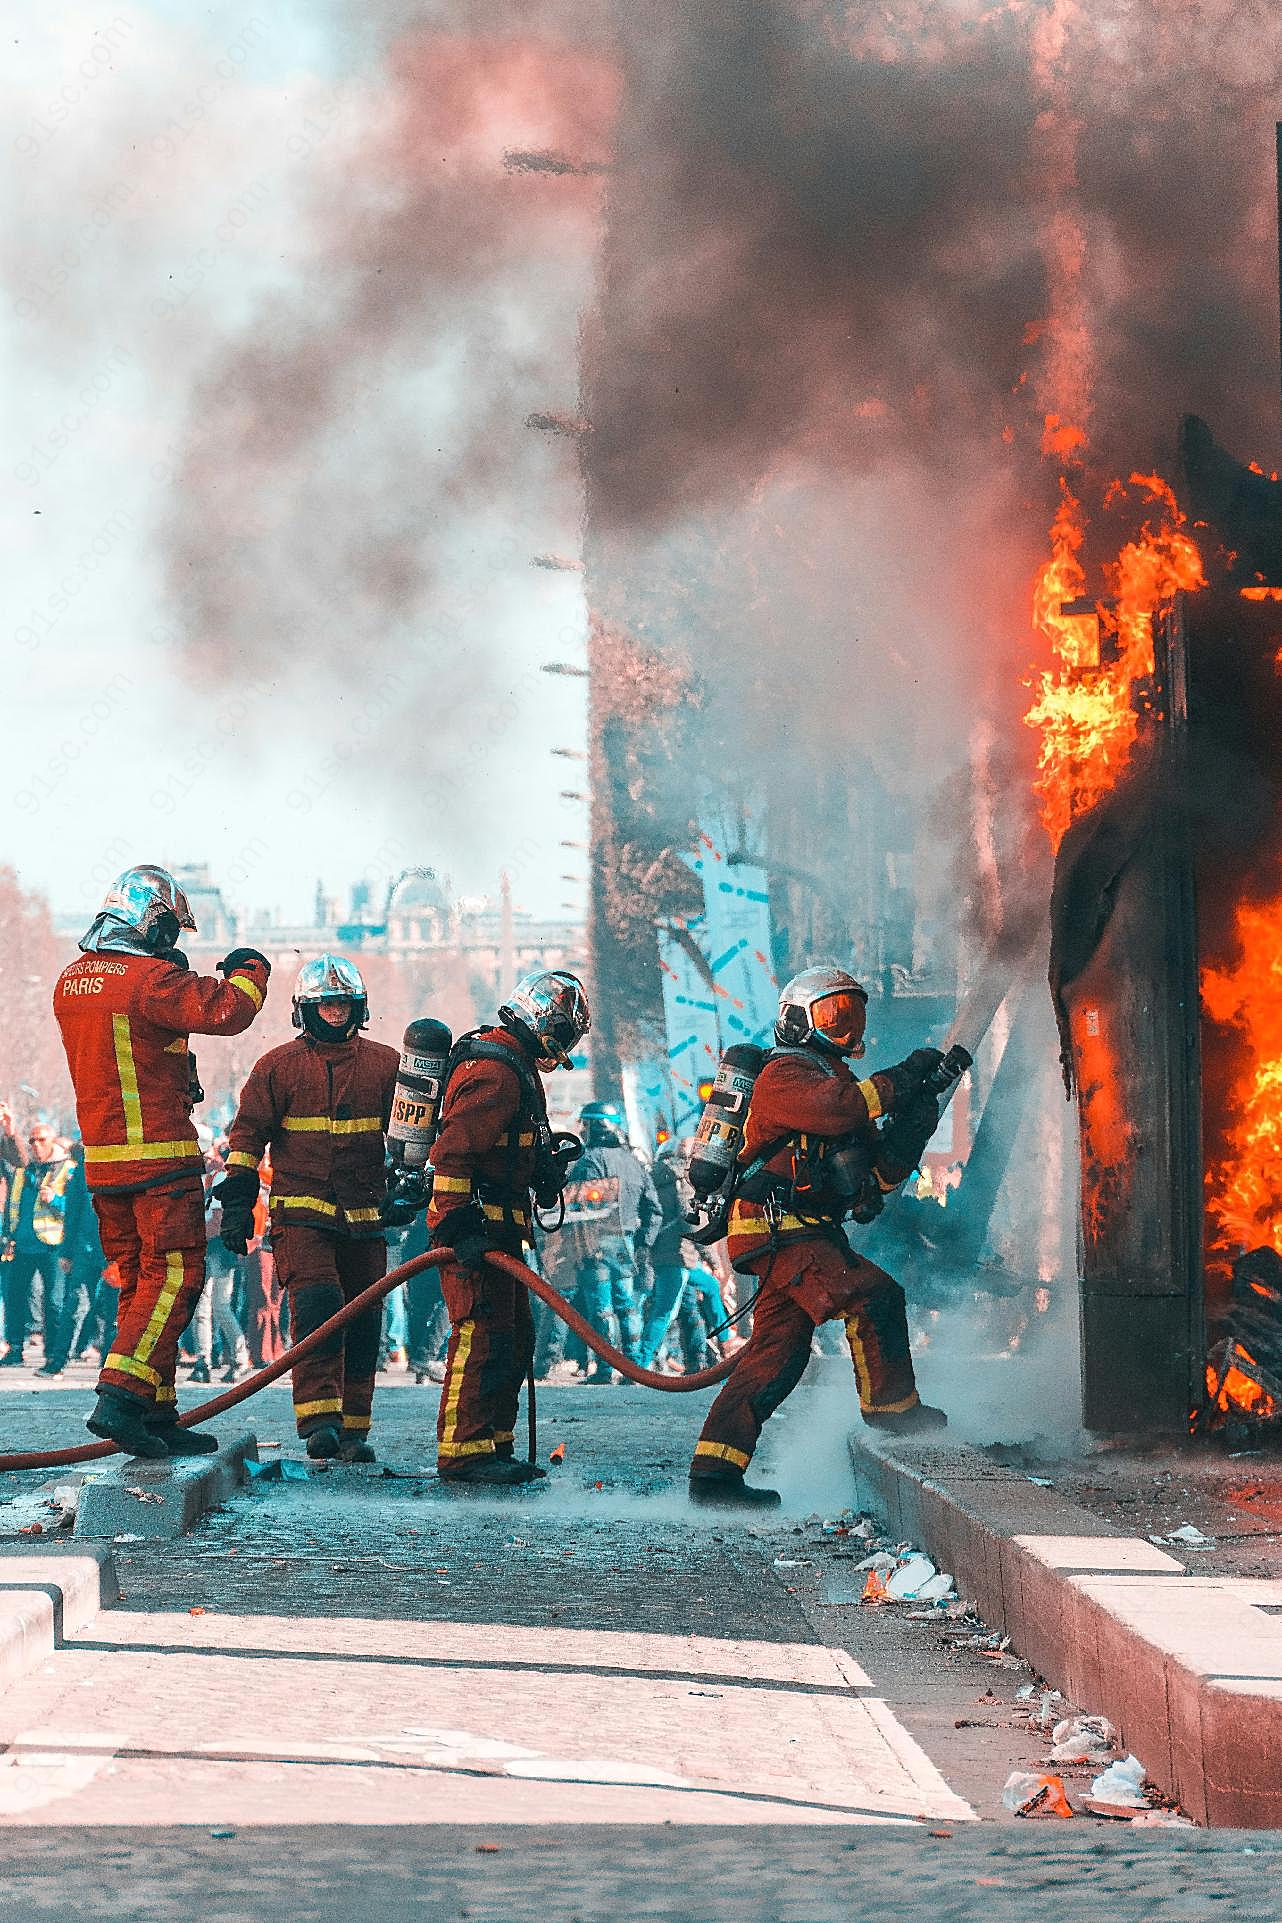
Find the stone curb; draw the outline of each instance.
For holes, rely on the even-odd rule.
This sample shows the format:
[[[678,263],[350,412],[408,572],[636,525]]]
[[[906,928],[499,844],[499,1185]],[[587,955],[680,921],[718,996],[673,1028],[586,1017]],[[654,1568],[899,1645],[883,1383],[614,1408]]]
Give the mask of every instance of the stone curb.
[[[62,1643],[67,1632],[85,1629],[100,1611],[120,1598],[111,1550],[87,1546],[77,1549],[68,1544],[29,1554],[7,1545],[0,1549],[0,1690],[46,1661]]]
[[[915,1444],[854,1433],[849,1442],[861,1504],[884,1517],[892,1532],[925,1548],[990,1624],[1010,1636],[1014,1649],[1077,1707],[1109,1717],[1125,1745],[1143,1760],[1152,1779],[1201,1823],[1246,1828],[1282,1828],[1282,1617],[1282,1583],[1198,1577],[1149,1542],[1124,1535],[1051,1489],[1041,1488],[964,1445]]]
[[[219,1505],[246,1480],[245,1461],[257,1459],[257,1443],[254,1434],[246,1432],[209,1455],[158,1461],[130,1459],[97,1476],[87,1477],[80,1489],[74,1534],[78,1538],[115,1538],[122,1535],[149,1539],[168,1539],[186,1533],[200,1517]]]

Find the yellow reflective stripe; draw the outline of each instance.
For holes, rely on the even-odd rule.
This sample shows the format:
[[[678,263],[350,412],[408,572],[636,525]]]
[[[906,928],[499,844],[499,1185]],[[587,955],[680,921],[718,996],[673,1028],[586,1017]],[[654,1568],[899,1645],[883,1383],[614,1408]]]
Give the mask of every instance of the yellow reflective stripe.
[[[467,1365],[470,1356],[475,1322],[468,1319],[459,1325],[457,1345],[447,1387],[441,1437],[438,1453],[458,1453],[454,1446],[459,1404]],[[492,1441],[488,1446],[492,1450]]]
[[[368,1116],[346,1119],[335,1119],[332,1125],[332,1132],[338,1134],[383,1133],[383,1122],[381,1116]]]
[[[155,1387],[160,1385],[160,1377],[157,1371],[130,1356],[114,1352],[109,1354],[103,1365],[104,1370],[112,1370],[133,1376]]]
[[[520,1226],[527,1226],[529,1218],[527,1212],[520,1208],[515,1208],[510,1211],[498,1204],[482,1203],[482,1213],[487,1219],[500,1222],[508,1220],[509,1216]]]
[[[154,1350],[165,1328],[184,1280],[184,1264],[182,1251],[167,1251],[166,1256],[166,1278],[146,1328],[136,1347],[134,1354],[139,1361],[146,1362]]]
[[[282,1119],[285,1131],[298,1132],[311,1132],[339,1134],[383,1133],[383,1122],[381,1116],[369,1116],[346,1119],[339,1119],[326,1116],[289,1116]]]
[[[293,1403],[294,1413],[297,1418],[307,1417],[311,1415],[341,1413],[342,1405],[341,1398],[328,1398],[305,1403]]]
[[[874,1120],[879,1119],[883,1112],[883,1105],[879,1094],[872,1079],[858,1081],[858,1086],[867,1106],[869,1119]]]
[[[343,1211],[346,1220],[350,1222],[382,1222],[382,1211],[380,1207],[370,1207],[368,1208],[348,1208]]]
[[[114,1046],[124,1114],[126,1143],[141,1143],[143,1136],[141,1100],[133,1051],[129,1019],[127,1015],[115,1014],[112,1018]]]
[[[283,1118],[282,1125],[286,1131],[304,1132],[328,1132],[330,1128],[330,1117],[323,1115],[321,1116],[291,1116]]]
[[[495,1453],[495,1442],[488,1438],[473,1442],[461,1444],[438,1444],[438,1458],[454,1459],[468,1456]]]
[[[161,1383],[157,1387],[155,1402],[159,1405],[176,1405],[177,1399],[176,1387]]]
[[[115,1145],[85,1146],[85,1162],[122,1162],[193,1157],[199,1158],[201,1153],[198,1142],[192,1141],[147,1142],[137,1140]]]
[[[253,1003],[256,1010],[261,1010],[263,1003],[263,996],[254,982],[247,977],[239,974],[234,974],[229,979],[229,983],[246,994]]]
[[[437,1194],[470,1194],[472,1185],[469,1177],[453,1177],[435,1174],[433,1180],[433,1191]]]
[[[858,1334],[858,1318],[852,1315],[846,1318],[844,1325],[855,1374],[861,1407],[868,1407],[871,1397],[871,1383],[863,1344]]]
[[[534,1133],[519,1133],[516,1139],[517,1146],[521,1148],[528,1148],[534,1146],[535,1138]],[[509,1148],[512,1144],[510,1132],[506,1131],[495,1139],[494,1148]]]
[[[226,1166],[244,1168],[257,1171],[260,1159],[247,1151],[231,1151],[226,1158]]]
[[[696,1443],[695,1455],[729,1462],[733,1465],[743,1469],[749,1466],[751,1459],[750,1455],[729,1445],[701,1440]]]
[[[497,1444],[505,1444],[514,1442],[514,1431],[494,1431],[493,1441]]]
[[[272,1193],[272,1207],[311,1209],[326,1215],[336,1217],[338,1212],[335,1204],[324,1200],[303,1196],[284,1196]]]
[[[921,1400],[919,1394],[915,1391],[908,1397],[897,1402],[876,1404],[870,1403],[860,1405],[866,1413],[881,1414],[903,1413],[917,1406]]]
[[[363,1416],[352,1415],[344,1412],[342,1425],[345,1432],[365,1433],[371,1428],[372,1419],[369,1415]]]

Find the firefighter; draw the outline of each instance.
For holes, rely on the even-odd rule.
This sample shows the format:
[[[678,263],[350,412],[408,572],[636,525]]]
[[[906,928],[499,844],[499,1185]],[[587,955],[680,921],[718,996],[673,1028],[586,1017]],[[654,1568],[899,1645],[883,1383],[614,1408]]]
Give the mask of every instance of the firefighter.
[[[248,1075],[228,1137],[227,1172],[216,1193],[222,1208],[221,1240],[231,1253],[243,1257],[254,1234],[260,1162],[271,1151],[270,1225],[277,1276],[289,1296],[293,1341],[306,1337],[387,1272],[387,1249],[384,1231],[385,1139],[400,1058],[398,1050],[361,1035],[368,1021],[368,997],[360,970],[344,957],[325,954],[301,966],[292,996],[295,1039],[264,1054]],[[369,1440],[382,1311],[377,1303],[294,1367],[293,1393],[296,1427],[311,1458],[370,1463],[377,1458]]]
[[[41,1374],[57,1373],[51,1363],[57,1352],[57,1335],[76,1236],[68,1244],[67,1235],[77,1200],[84,1195],[75,1180],[81,1173],[47,1122],[36,1122],[28,1135],[30,1162],[14,1172],[0,1218],[3,1234],[0,1243],[0,1288],[3,1292],[5,1337],[10,1347],[0,1366],[20,1366],[25,1337],[33,1322],[35,1281],[41,1282],[45,1357]]]
[[[203,1159],[190,1114],[198,1089],[187,1041],[191,1034],[235,1035],[248,1028],[262,1008],[271,967],[265,956],[251,948],[236,948],[216,965],[224,980],[194,975],[176,944],[181,930],[196,929],[186,897],[167,870],[145,864],[120,875],[81,943],[82,956],[63,971],[54,990],[54,1008],[70,1070],[85,1153],[85,1171],[108,1263],[116,1263],[121,1283],[116,1336],[98,1379],[98,1400],[87,1427],[136,1455],[200,1454],[217,1447],[215,1438],[177,1427],[175,1376],[178,1343],[204,1284],[205,1249]]]
[[[438,1417],[438,1468],[446,1483],[514,1486],[544,1472],[514,1458],[514,1432],[521,1383],[531,1368],[535,1335],[526,1288],[487,1265],[483,1257],[493,1248],[521,1258],[533,1237],[532,1199],[541,1208],[553,1208],[564,1187],[565,1169],[581,1148],[576,1138],[552,1136],[540,1074],[570,1065],[570,1053],[588,1030],[591,1017],[586,992],[576,977],[558,969],[524,976],[498,1014],[499,1025],[462,1037],[451,1055],[439,1131],[431,1153],[434,1176],[429,1221],[435,1243],[451,1247],[457,1259],[441,1271],[451,1330]]]
[[[865,1423],[904,1434],[944,1427],[947,1417],[920,1401],[915,1384],[903,1291],[890,1276],[852,1251],[839,1224],[846,1213],[871,1220],[887,1194],[910,1174],[938,1122],[938,1102],[921,1092],[924,1079],[944,1058],[936,1050],[918,1050],[899,1065],[859,1081],[845,1058],[862,1056],[867,996],[861,985],[839,968],[806,969],[783,989],[775,1032],[778,1045],[767,1057],[752,1092],[739,1159],[739,1185],[730,1210],[726,1247],[734,1268],[759,1280],[752,1334],[737,1365],[708,1413],[690,1469],[690,1498],[712,1506],[778,1505],[778,1493],[743,1481],[764,1423],[794,1389],[807,1365],[814,1328],[833,1317],[844,1322]],[[839,1141],[861,1158],[857,1194],[825,1161]]]

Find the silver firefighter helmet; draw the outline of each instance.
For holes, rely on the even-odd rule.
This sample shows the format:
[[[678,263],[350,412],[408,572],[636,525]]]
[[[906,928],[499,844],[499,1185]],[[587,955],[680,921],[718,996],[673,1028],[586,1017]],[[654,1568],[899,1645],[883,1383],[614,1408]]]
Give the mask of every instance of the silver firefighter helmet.
[[[368,1022],[368,995],[361,972],[354,963],[342,956],[326,953],[301,964],[292,995],[294,1028],[303,1029],[317,1039],[334,1042],[347,1039]],[[351,1011],[346,1024],[330,1024],[319,1012],[320,1003],[350,1001]]]
[[[85,953],[114,952],[153,956],[175,946],[181,930],[195,931],[196,925],[186,895],[170,873],[157,865],[145,864],[127,869],[113,882],[93,923],[78,945]]]
[[[779,1013],[775,1025],[776,1041],[785,1046],[819,1046],[839,1055],[862,1055],[868,996],[862,985],[846,971],[835,966],[821,965],[805,969],[785,985],[780,995]]]
[[[498,1012],[501,1023],[532,1045],[538,1058],[569,1068],[571,1051],[590,1029],[590,1008],[586,991],[577,977],[564,970],[537,971],[524,976]]]

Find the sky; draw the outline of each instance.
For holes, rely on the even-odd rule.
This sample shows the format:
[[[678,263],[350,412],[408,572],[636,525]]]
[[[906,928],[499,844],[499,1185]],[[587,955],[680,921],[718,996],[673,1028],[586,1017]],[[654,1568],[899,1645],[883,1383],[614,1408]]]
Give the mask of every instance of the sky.
[[[583,661],[586,624],[579,576],[531,567],[533,552],[578,553],[573,448],[561,438],[531,435],[512,486],[486,511],[409,517],[408,538],[432,550],[432,626],[428,643],[412,600],[389,623],[378,601],[312,652],[309,628],[318,613],[277,590],[241,607],[225,636],[185,592],[175,524],[212,516],[232,580],[292,565],[332,601],[331,524],[319,519],[312,557],[263,521],[261,487],[241,528],[228,515],[242,477],[223,466],[205,499],[192,478],[202,410],[242,340],[260,337],[275,311],[304,316],[326,291],[326,215],[358,160],[387,133],[386,50],[325,6],[245,4],[30,8],[6,51],[2,90],[16,218],[4,237],[3,383],[6,613],[0,650],[0,757],[5,787],[0,857],[64,913],[90,911],[118,869],[138,860],[207,862],[234,907],[308,917],[318,876],[337,895],[356,877],[378,882],[412,864],[434,865],[461,895],[493,894],[506,867],[519,906],[551,915],[583,902],[582,859],[559,843],[585,838],[578,766],[550,751],[584,746],[583,682],[539,672],[546,660]],[[456,398],[448,340],[422,331],[423,361],[373,369],[370,405],[327,427],[326,466],[347,438],[355,547],[371,505],[361,482],[383,464],[389,420],[407,443],[422,435],[448,492]],[[577,313],[591,276],[582,247],[549,278],[558,295],[538,323],[565,365],[562,390],[546,393],[547,354],[512,408],[573,406]]]

